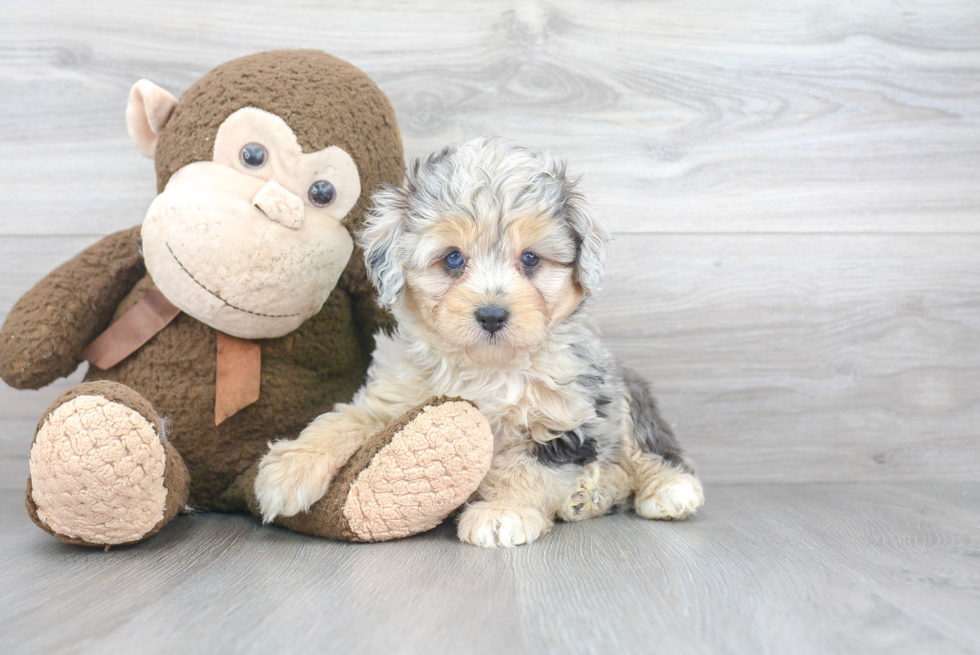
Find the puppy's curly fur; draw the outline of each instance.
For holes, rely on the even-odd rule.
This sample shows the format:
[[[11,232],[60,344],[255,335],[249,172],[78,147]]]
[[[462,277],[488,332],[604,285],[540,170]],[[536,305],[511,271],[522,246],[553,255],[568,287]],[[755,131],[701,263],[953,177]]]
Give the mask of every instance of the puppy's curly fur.
[[[592,297],[599,291],[607,235],[560,162],[498,138],[481,138],[413,162],[402,187],[379,190],[360,240],[380,301],[398,320],[393,335],[377,334],[377,347],[367,383],[350,403],[316,419],[296,441],[275,443],[255,487],[266,518],[302,511],[323,494],[332,476],[366,438],[427,397],[442,394],[473,399],[488,420],[495,436],[495,459],[475,498],[461,513],[457,532],[463,541],[487,547],[526,544],[549,532],[556,518],[569,521],[609,514],[632,504],[638,515],[653,519],[683,519],[703,504],[703,488],[663,419],[644,379],[617,363],[601,343],[589,311]]]

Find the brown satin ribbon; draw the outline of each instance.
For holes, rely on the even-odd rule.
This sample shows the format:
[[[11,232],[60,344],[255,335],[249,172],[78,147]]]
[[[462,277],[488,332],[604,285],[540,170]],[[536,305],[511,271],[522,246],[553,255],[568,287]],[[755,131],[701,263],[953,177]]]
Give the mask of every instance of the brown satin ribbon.
[[[168,325],[181,312],[162,293],[157,287],[153,286],[144,298],[126,312],[87,347],[81,354],[82,359],[103,370],[113,367],[137,350]],[[219,331],[217,335],[216,387],[215,408],[215,426],[219,424],[242,409],[258,400],[260,391],[261,369],[261,349],[258,343],[228,335]]]
[[[261,369],[261,347],[256,342],[231,336],[219,331],[217,335],[217,356],[215,425],[218,425],[241,409],[257,401],[260,393]]]
[[[82,359],[103,370],[113,367],[141,347],[171,322],[181,312],[162,293],[157,287],[153,286],[144,298],[126,312],[87,347],[81,354]]]

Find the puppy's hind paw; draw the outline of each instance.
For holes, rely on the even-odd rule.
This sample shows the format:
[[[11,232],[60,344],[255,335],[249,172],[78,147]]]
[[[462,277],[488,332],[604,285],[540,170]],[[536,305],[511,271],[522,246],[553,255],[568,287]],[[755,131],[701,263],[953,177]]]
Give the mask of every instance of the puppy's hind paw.
[[[649,490],[644,490],[637,494],[634,505],[636,513],[643,518],[652,519],[663,519],[682,520],[693,514],[704,502],[704,495],[702,485],[696,477],[688,474],[680,474],[662,482]]]
[[[329,457],[302,447],[293,442],[277,442],[271,446],[270,451],[261,461],[254,488],[264,523],[270,523],[278,516],[291,516],[305,511],[325,494],[336,467],[332,465]]]
[[[530,543],[549,532],[553,524],[538,509],[500,504],[483,501],[468,506],[461,515],[458,527],[458,535],[461,541],[486,548],[501,547],[510,547]]]

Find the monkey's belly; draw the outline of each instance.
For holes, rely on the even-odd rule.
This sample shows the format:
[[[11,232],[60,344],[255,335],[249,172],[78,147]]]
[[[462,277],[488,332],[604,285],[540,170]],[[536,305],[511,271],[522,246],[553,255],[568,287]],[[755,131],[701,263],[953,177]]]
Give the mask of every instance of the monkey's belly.
[[[295,437],[313,418],[331,409],[335,403],[349,401],[364,380],[367,362],[353,330],[324,334],[316,324],[279,339],[262,341],[262,371],[260,399],[215,427],[214,420],[216,354],[216,331],[186,315],[182,314],[141,348],[113,369],[101,371],[91,367],[86,379],[109,379],[125,384],[142,395],[167,422],[167,437],[182,455],[191,475],[190,505],[205,510],[249,466],[266,452],[269,440]],[[316,356],[302,354],[324,338],[329,340],[327,344],[319,344],[321,350],[338,353],[339,364],[347,366],[343,376],[303,366],[294,355],[299,352],[304,360],[316,362]]]

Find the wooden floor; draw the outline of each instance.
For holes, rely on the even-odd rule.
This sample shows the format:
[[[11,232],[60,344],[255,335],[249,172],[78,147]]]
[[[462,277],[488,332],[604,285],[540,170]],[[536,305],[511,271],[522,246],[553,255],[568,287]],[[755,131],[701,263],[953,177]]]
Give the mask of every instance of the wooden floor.
[[[221,515],[185,516],[143,546],[109,551],[78,551],[42,533],[26,517],[14,492],[0,493],[0,643],[5,653],[85,652],[98,653],[488,653],[755,653],[967,653],[980,651],[980,484],[867,484],[744,485],[709,487],[709,502],[700,515],[686,523],[647,522],[629,514],[558,526],[552,534],[529,547],[491,551],[458,543],[450,525],[410,540],[372,545],[352,545],[312,539],[276,528],[262,528],[250,517]]]
[[[513,551],[486,552],[457,544],[449,529],[396,544],[353,546],[312,540],[229,516],[186,516],[143,547],[101,553],[65,548],[29,523],[20,501],[35,422],[51,400],[81,375],[32,393],[0,387],[0,653],[87,652],[574,652],[915,653],[980,652],[980,105],[980,4],[974,0],[671,0],[303,1],[0,0],[0,322],[17,299],[49,270],[107,233],[140,223],[154,195],[154,172],[127,138],[123,111],[131,84],[144,76],[179,94],[210,68],[236,56],[267,49],[313,46],[346,58],[374,77],[393,102],[409,157],[484,134],[499,134],[565,158],[614,234],[598,319],[611,349],[653,380],[662,405],[705,480],[708,505],[692,523],[655,524],[624,516],[561,528],[541,543]]]

